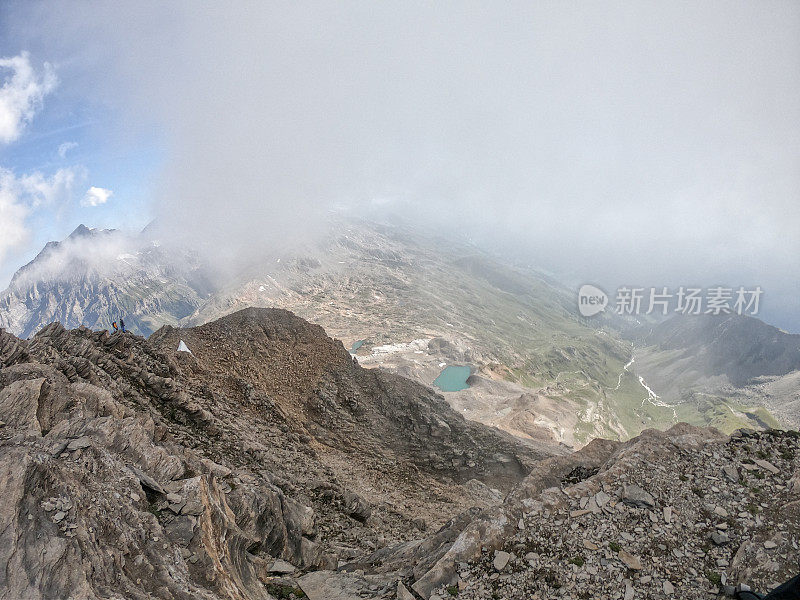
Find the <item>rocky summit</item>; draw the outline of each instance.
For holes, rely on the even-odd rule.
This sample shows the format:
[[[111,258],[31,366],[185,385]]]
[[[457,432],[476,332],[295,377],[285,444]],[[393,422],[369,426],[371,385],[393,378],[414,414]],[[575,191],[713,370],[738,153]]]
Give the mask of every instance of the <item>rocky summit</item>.
[[[192,330],[161,329],[148,341],[140,337],[49,325],[27,342],[0,330],[0,446],[0,478],[6,491],[0,502],[0,559],[9,566],[0,575],[0,597],[267,598],[298,586],[272,580],[313,570],[333,570],[382,548],[424,537],[452,519],[495,504],[544,457],[565,453],[565,449],[523,443],[507,434],[465,420],[429,389],[394,375],[362,369],[340,343],[327,337],[323,330],[283,310],[249,309]],[[181,339],[191,352],[176,351]]]
[[[713,598],[740,582],[763,592],[797,573],[800,549],[800,440],[794,431],[736,432],[733,436],[680,424],[665,432],[650,430],[625,443],[596,439],[577,451],[520,438],[465,419],[431,389],[383,370],[362,368],[341,343],[290,312],[276,309],[246,309],[205,325],[187,329],[163,327],[148,338],[48,325],[27,341],[0,330],[0,510],[0,598],[308,598],[312,600],[472,598]]]

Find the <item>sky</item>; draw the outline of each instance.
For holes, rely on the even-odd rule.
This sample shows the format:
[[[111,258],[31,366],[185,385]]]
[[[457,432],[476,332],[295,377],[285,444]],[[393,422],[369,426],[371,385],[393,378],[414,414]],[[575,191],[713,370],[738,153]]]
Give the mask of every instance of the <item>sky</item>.
[[[63,238],[79,224],[84,221],[100,227],[120,227],[129,222],[135,227],[145,224],[150,210],[148,181],[160,164],[158,143],[155,136],[123,144],[106,134],[108,121],[113,118],[107,108],[88,97],[71,97],[63,84],[61,71],[51,61],[38,58],[23,48],[18,48],[4,36],[0,64],[0,166],[0,286],[4,287],[15,270],[34,256],[47,241]]]
[[[762,318],[789,331],[800,331],[800,6],[796,1],[638,2],[320,2],[195,3],[3,2],[0,15],[0,249],[0,287],[50,239],[61,239],[78,225],[138,229],[155,219],[174,235],[212,247],[227,262],[254,254],[259,248],[313,236],[333,207],[356,212],[375,205],[453,230],[491,248],[578,282],[596,283],[611,291],[618,285],[763,287]]]

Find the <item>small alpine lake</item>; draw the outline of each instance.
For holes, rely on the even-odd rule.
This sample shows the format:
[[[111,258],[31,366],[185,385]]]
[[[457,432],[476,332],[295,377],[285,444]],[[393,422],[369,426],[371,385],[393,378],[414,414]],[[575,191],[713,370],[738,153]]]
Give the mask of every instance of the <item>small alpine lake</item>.
[[[463,366],[451,365],[444,368],[434,381],[433,385],[445,392],[453,392],[462,390],[470,387],[467,380],[471,373],[470,366]]]

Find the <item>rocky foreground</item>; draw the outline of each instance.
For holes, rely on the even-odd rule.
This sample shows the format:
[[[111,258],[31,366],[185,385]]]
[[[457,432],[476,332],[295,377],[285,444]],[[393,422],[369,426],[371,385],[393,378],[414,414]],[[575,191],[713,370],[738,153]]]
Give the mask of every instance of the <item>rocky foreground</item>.
[[[731,438],[679,425],[665,434],[651,431],[611,453],[596,475],[579,467],[562,479],[562,484],[545,490],[537,496],[525,497],[524,485],[512,494],[521,513],[514,532],[504,537],[501,548],[487,549],[472,564],[460,563],[458,580],[439,595],[469,599],[514,598],[714,598],[741,582],[764,593],[800,572],[800,436],[797,432],[737,432]],[[607,447],[597,452],[604,457]]]
[[[0,564],[0,597],[269,598],[300,587],[273,581],[276,575],[307,571],[330,571],[381,548],[423,538],[455,516],[462,519],[496,503],[544,457],[566,453],[564,448],[529,445],[501,432],[465,420],[431,390],[398,376],[360,368],[340,342],[285,310],[250,309],[191,330],[164,328],[149,339],[49,325],[28,342],[0,330],[0,484]],[[406,563],[415,566],[434,555],[432,545],[406,556]],[[193,352],[175,352],[182,338]],[[378,589],[395,591],[391,578]]]
[[[338,341],[287,311],[247,309],[198,328],[162,328],[149,339],[50,325],[27,342],[0,330],[0,550],[0,598],[307,598],[318,600],[445,598],[708,598],[741,581],[763,591],[800,571],[800,442],[793,432],[740,433],[729,439],[712,430],[679,425],[665,433],[650,430],[626,444],[597,439],[578,452],[530,443],[463,419],[432,391],[398,376],[361,368]],[[182,339],[192,352],[175,352]]]

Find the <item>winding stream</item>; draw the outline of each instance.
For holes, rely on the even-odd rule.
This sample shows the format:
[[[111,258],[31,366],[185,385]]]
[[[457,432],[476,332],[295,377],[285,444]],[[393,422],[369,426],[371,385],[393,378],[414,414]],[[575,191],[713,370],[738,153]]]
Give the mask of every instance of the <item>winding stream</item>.
[[[662,401],[659,396],[648,386],[642,376],[638,376],[639,384],[644,388],[648,395],[642,401],[641,407],[643,408],[645,403],[648,402],[656,407],[670,408],[673,413],[673,418],[677,423],[677,413],[674,407]],[[623,367],[623,371],[619,375],[617,386],[613,389],[617,390],[621,385],[622,378],[629,368],[634,363],[635,359],[633,352],[636,348],[632,346],[632,352],[630,361]]]

